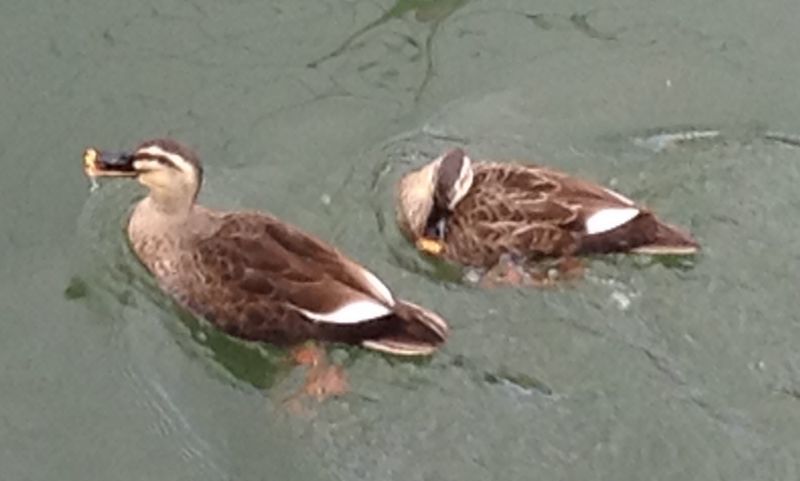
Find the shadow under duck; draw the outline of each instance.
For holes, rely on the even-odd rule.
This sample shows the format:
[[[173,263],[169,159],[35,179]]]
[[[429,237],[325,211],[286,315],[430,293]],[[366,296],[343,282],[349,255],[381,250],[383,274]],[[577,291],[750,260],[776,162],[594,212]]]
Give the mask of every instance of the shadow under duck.
[[[676,227],[661,221],[649,210],[636,204],[625,196],[594,183],[543,166],[471,160],[461,148],[451,150],[420,168],[408,173],[399,181],[396,193],[396,218],[401,230],[421,251],[462,265],[490,269],[498,264],[504,256],[535,261],[547,258],[565,258],[584,255],[629,252],[649,254],[685,255],[697,252],[700,246],[689,234]]]
[[[203,170],[196,154],[181,143],[170,139],[155,139],[143,143],[130,153],[111,153],[88,149],[84,156],[84,170],[89,177],[133,177],[149,189],[149,194],[136,205],[129,219],[127,232],[133,252],[157,280],[161,288],[187,309],[206,318],[228,334],[245,339],[294,346],[308,339],[355,344],[397,355],[428,355],[445,341],[448,331],[447,323],[433,312],[399,299],[373,274],[327,244],[265,213],[249,211],[222,212],[203,207],[195,202],[202,183]]]

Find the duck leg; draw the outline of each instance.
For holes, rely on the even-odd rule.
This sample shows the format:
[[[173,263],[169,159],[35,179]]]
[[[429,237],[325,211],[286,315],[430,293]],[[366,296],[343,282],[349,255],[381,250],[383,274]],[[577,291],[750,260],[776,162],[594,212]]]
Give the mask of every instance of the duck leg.
[[[343,366],[332,364],[328,361],[325,350],[315,343],[311,342],[293,348],[291,354],[292,360],[299,365],[307,366],[306,378],[304,384],[283,402],[291,412],[302,412],[302,399],[308,397],[312,398],[318,402],[321,402],[328,398],[345,394],[350,387]]]
[[[568,257],[560,258],[554,261],[535,265],[527,260],[517,258],[510,254],[503,254],[495,265],[484,273],[479,283],[480,287],[489,288],[504,286],[526,286],[538,288],[555,286],[560,282],[578,279],[583,277],[585,268],[582,260],[575,257]]]
[[[480,278],[479,285],[484,288],[492,288],[502,286],[514,286],[525,285],[530,276],[523,267],[523,263],[510,254],[502,254],[496,264],[486,271]]]
[[[528,281],[526,285],[537,287],[553,287],[561,283],[576,280],[583,278],[585,271],[585,264],[583,260],[577,257],[567,256],[528,270]]]

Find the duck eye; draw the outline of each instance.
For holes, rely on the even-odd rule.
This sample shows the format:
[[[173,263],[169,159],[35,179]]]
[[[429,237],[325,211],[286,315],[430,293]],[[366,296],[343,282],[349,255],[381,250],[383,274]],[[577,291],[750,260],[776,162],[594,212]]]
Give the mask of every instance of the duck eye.
[[[165,158],[161,157],[157,157],[156,159],[158,163],[167,166],[172,166],[172,163],[168,160]]]

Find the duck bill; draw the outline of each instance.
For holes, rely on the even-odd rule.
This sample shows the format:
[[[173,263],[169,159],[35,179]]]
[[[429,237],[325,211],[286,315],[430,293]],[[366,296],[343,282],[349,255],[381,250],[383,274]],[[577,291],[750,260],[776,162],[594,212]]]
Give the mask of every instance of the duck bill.
[[[117,152],[99,151],[93,148],[89,148],[84,153],[84,171],[87,176],[92,177],[133,177],[139,174],[133,166],[134,158],[132,154],[125,152]]]

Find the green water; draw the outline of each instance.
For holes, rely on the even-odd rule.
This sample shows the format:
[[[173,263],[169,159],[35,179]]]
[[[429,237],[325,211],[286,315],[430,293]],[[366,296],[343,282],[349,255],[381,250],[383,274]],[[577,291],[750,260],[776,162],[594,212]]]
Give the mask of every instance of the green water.
[[[0,7],[0,166],[0,222],[0,387],[0,478],[11,480],[257,480],[276,479],[529,480],[714,480],[797,479],[800,474],[800,316],[797,311],[800,155],[797,142],[775,140],[769,132],[800,133],[798,3],[794,0],[690,2],[473,0],[469,1],[178,1],[126,3],[89,0],[82,2],[19,3]],[[357,349],[335,349],[331,356],[347,365],[352,392],[293,416],[281,404],[303,378],[274,349],[239,343],[184,315],[159,293],[127,249],[121,229],[127,208],[141,192],[134,183],[108,183],[91,195],[80,165],[84,147],[122,148],[165,134],[194,145],[205,161],[207,181],[200,200],[215,207],[266,209],[339,246],[381,276],[398,294],[435,309],[451,321],[452,337],[443,351],[428,362],[405,362]],[[463,145],[476,157],[533,160],[601,181],[657,210],[664,217],[691,228],[705,248],[692,262],[658,263],[646,258],[615,257],[592,261],[585,281],[551,291],[479,290],[449,281],[406,246],[392,223],[391,188],[401,173],[452,145]],[[717,131],[711,138],[674,142],[660,135],[692,131]]]

